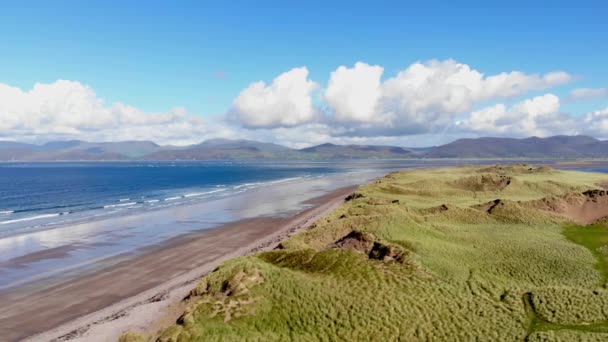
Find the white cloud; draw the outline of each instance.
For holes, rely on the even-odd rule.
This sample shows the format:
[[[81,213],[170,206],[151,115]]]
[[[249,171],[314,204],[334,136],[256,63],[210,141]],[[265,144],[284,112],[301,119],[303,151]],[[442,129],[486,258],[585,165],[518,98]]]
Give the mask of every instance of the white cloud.
[[[608,139],[608,106],[607,108],[589,113],[584,116],[582,123],[584,132],[595,137],[603,139]]]
[[[471,113],[465,120],[457,122],[456,126],[466,131],[473,132],[483,135],[492,135],[518,137],[537,136],[546,136],[558,134],[577,134],[579,129],[575,120],[567,115],[560,112],[560,102],[558,97],[552,94],[547,94],[525,100],[514,105],[509,108],[503,104],[497,104]]]
[[[314,121],[318,114],[312,100],[312,92],[319,86],[308,78],[309,71],[306,67],[292,69],[276,77],[271,84],[267,85],[262,81],[251,84],[248,88],[244,89],[235,100],[229,112],[229,119],[249,128],[267,128],[296,126]]]
[[[324,93],[324,98],[327,103],[335,112],[337,121],[346,121],[369,122],[374,121],[379,99],[381,95],[381,77],[383,72],[383,68],[379,66],[371,66],[365,63],[359,62],[351,69],[341,66],[331,73],[327,88]]]
[[[595,99],[602,98],[608,98],[608,88],[578,88],[571,91],[570,95],[570,99],[575,100]]]
[[[465,64],[459,63],[453,60],[431,61],[414,63],[382,83],[381,78],[384,68],[359,62],[352,68],[342,66],[332,73],[324,95],[325,100],[334,113],[333,120],[347,128],[343,134],[357,136],[397,135],[433,132],[444,129],[452,123],[455,115],[465,113],[471,110],[475,104],[491,100],[521,95],[529,91],[544,89],[570,81],[571,76],[564,72],[553,72],[542,75],[536,74],[527,74],[516,71],[487,76]]]
[[[584,133],[602,137],[608,135],[608,109],[591,113],[578,119],[560,112],[560,99],[550,93],[509,106],[496,102],[532,91],[546,89],[570,81],[571,76],[563,71],[544,74],[529,74],[517,71],[486,75],[465,64],[450,60],[415,63],[387,78],[383,78],[384,67],[360,62],[351,67],[341,66],[331,73],[326,87],[319,92],[318,102],[312,100],[319,85],[309,78],[309,70],[304,67],[292,69],[278,76],[269,84],[260,81],[250,85],[235,98],[226,116],[205,121],[181,108],[159,113],[147,112],[122,103],[107,104],[90,88],[76,81],[59,81],[49,84],[36,84],[29,92],[0,83],[0,140],[43,141],[57,139],[79,139],[91,141],[152,140],[160,143],[189,144],[216,137],[249,139],[275,142],[295,147],[301,147],[328,142],[343,144],[381,144],[417,146],[439,144],[463,136],[489,135],[518,136]],[[488,106],[472,112],[474,107]],[[465,116],[457,124],[455,118]]]
[[[134,107],[119,103],[107,105],[95,93],[92,89],[78,82],[62,80],[49,84],[35,84],[31,90],[26,91],[0,83],[0,137],[22,140],[43,140],[69,138],[105,141],[128,140],[152,140],[163,143],[186,143],[208,131],[201,118],[189,114],[182,108],[176,108],[166,113],[153,113],[145,112]]]

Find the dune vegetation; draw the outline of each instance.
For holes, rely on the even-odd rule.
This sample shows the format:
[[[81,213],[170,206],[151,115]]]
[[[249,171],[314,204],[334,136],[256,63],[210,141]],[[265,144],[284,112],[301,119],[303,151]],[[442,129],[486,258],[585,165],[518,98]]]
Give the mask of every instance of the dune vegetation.
[[[195,341],[333,341],[337,340],[352,341],[604,341],[608,340],[608,226],[605,220],[595,220],[608,206],[608,194],[598,185],[608,183],[608,175],[591,173],[561,171],[525,165],[477,166],[396,172],[363,186],[340,207],[309,229],[286,240],[277,249],[228,261],[204,278],[190,294],[187,309],[175,324],[153,336],[125,335],[123,340]]]

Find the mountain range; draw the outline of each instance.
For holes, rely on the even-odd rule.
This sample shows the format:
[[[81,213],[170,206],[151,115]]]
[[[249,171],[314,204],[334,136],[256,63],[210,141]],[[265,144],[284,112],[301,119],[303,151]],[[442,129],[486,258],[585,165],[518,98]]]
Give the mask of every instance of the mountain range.
[[[77,140],[53,141],[40,145],[9,141],[0,141],[0,161],[118,161],[140,160],[155,161],[200,160],[253,160],[260,159],[329,160],[352,159],[405,159],[428,158],[608,158],[608,141],[603,141],[587,136],[555,136],[544,138],[532,137],[523,139],[507,138],[492,138],[460,139],[444,145],[422,148],[412,148],[393,146],[365,145],[337,145],[328,143],[301,149],[293,149],[277,144],[246,140],[212,139],[195,145],[185,146],[162,146],[150,141],[97,142],[89,142]]]

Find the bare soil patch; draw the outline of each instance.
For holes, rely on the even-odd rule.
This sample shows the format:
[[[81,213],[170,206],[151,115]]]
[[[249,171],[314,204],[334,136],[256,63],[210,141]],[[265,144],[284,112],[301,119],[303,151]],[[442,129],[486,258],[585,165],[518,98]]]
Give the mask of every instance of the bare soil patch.
[[[604,190],[590,190],[582,193],[569,194],[562,197],[549,197],[530,203],[536,208],[565,216],[578,223],[583,224],[591,224],[608,217],[608,191]]]

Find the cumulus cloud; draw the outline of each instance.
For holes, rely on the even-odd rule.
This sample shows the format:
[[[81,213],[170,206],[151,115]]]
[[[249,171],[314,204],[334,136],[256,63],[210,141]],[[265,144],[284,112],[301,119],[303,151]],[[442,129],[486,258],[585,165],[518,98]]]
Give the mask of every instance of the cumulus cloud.
[[[451,124],[455,115],[469,112],[475,104],[485,101],[521,95],[529,91],[549,88],[570,81],[571,76],[564,72],[553,72],[542,75],[536,74],[527,74],[516,71],[487,76],[465,64],[459,63],[453,60],[431,61],[414,63],[394,76],[382,82],[383,67],[358,62],[352,69],[342,66],[332,73],[324,97],[334,114],[333,119],[347,128],[344,134],[370,136],[383,135],[418,134],[440,130]]]
[[[608,98],[608,88],[578,88],[571,91],[570,95],[570,99],[575,100],[597,99],[602,98]]]
[[[147,112],[122,103],[108,104],[89,87],[78,82],[61,80],[50,84],[38,84],[26,91],[0,83],[0,139],[39,141],[73,138],[94,141],[144,140],[183,145],[217,137],[270,141],[297,147],[328,142],[343,144],[394,144],[415,146],[439,144],[461,136],[491,135],[518,136],[585,133],[604,137],[608,131],[608,109],[591,113],[577,119],[561,112],[559,98],[551,93],[535,97],[509,106],[498,102],[530,92],[549,88],[571,81],[570,74],[559,71],[542,74],[532,74],[515,71],[486,75],[465,64],[450,60],[433,60],[414,63],[392,75],[386,75],[382,66],[358,62],[351,67],[341,66],[331,72],[326,86],[322,88],[310,78],[307,67],[294,68],[278,76],[268,84],[262,81],[253,83],[239,93],[224,116],[203,122],[202,117],[190,114],[183,107],[164,112]],[[600,95],[599,89],[577,89],[571,94],[580,97]]]
[[[603,139],[608,139],[608,106],[607,108],[589,113],[584,116],[582,123],[583,127],[583,131],[587,134]]]
[[[143,111],[131,106],[120,103],[108,105],[89,87],[74,81],[60,80],[50,84],[35,84],[31,90],[26,91],[0,83],[0,137],[22,140],[45,140],[61,138],[70,138],[111,141],[132,139],[174,143],[186,143],[192,138],[208,132],[201,118],[188,114],[184,108],[176,108],[166,113],[152,113]]]
[[[378,102],[381,96],[381,77],[384,69],[379,66],[372,66],[358,61],[353,68],[348,68],[341,66],[336,70],[331,73],[327,88],[325,89],[324,98],[327,103],[335,112],[337,121],[373,122],[377,119],[376,114],[378,110]]]
[[[252,84],[241,92],[234,102],[228,114],[230,120],[249,128],[268,128],[296,126],[314,121],[319,113],[313,104],[312,97],[313,91],[318,88],[318,84],[308,79],[309,70],[305,67],[292,69],[278,76],[268,85],[261,81]]]
[[[558,97],[552,94],[547,94],[525,100],[509,107],[503,104],[498,104],[481,109],[473,112],[464,120],[457,122],[456,126],[466,131],[473,132],[483,135],[492,135],[517,137],[538,136],[546,136],[558,134],[574,134],[578,133],[578,126],[576,121],[566,114],[560,112],[560,101]]]
[[[486,101],[522,95],[529,91],[545,89],[571,81],[571,76],[567,73],[559,71],[542,74],[528,74],[516,71],[487,76],[465,64],[450,60],[432,60],[413,64],[386,80],[382,79],[384,67],[358,62],[352,67],[341,66],[332,72],[321,97],[323,110],[315,107],[311,95],[319,85],[308,78],[308,69],[296,68],[280,75],[268,86],[262,81],[254,83],[240,93],[228,114],[230,121],[247,128],[265,128],[292,127],[320,121],[332,127],[336,135],[353,136],[393,136],[405,134],[421,134],[444,129],[452,123],[455,116],[470,111],[474,105]]]

